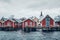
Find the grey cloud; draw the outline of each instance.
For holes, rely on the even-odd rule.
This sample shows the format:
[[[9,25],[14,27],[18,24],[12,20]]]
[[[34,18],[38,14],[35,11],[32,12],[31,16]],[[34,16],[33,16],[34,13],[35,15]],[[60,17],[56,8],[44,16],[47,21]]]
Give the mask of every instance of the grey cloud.
[[[7,15],[12,15],[12,14],[15,15],[17,17],[27,16],[28,17],[28,16],[32,16],[33,15],[33,16],[39,16],[40,13],[40,10],[42,10],[44,14],[45,13],[45,16],[46,14],[52,15],[51,13],[55,13],[56,16],[56,12],[58,12],[58,15],[60,13],[59,11],[60,11],[59,7],[60,8],[60,0],[0,0],[0,13],[1,15],[0,16],[3,16],[3,15],[8,17]],[[57,7],[59,10],[57,11]],[[53,10],[55,11],[55,12],[53,12]],[[7,3],[9,3],[8,5]],[[55,8],[56,10],[54,10]],[[46,11],[47,8],[47,11]],[[47,12],[49,12],[47,13]],[[54,8],[54,9],[53,9]],[[51,10],[50,10],[51,9]],[[48,10],[49,10],[49,11]],[[2,14],[1,14],[2,13]],[[35,14],[35,15],[34,15]]]
[[[28,5],[27,9],[28,8],[33,8],[31,9],[35,8],[33,9],[38,8],[56,8],[60,7],[60,0],[47,0],[40,2],[42,0],[39,0],[39,2]]]
[[[0,1],[4,2],[8,2],[8,3],[12,0],[0,0]]]

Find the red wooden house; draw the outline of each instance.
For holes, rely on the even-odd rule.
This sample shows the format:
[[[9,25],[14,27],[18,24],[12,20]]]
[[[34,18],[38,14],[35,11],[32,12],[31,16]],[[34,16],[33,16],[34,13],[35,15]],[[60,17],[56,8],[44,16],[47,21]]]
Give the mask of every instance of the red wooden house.
[[[22,20],[19,19],[15,19],[16,22],[18,22],[18,28],[22,28]]]
[[[20,27],[20,25],[21,21],[19,19],[11,18],[9,19],[2,17],[0,22],[3,28],[4,27],[11,27],[16,28]]]
[[[16,21],[8,19],[8,21],[7,19],[4,23],[4,27],[11,27],[15,28],[19,25],[18,24]]]
[[[44,18],[43,18],[41,22],[43,28],[44,27],[54,27],[54,20],[48,15]]]
[[[34,20],[28,19],[26,21],[25,19],[22,23],[22,28],[27,27],[35,27],[36,26],[36,22],[32,21]]]

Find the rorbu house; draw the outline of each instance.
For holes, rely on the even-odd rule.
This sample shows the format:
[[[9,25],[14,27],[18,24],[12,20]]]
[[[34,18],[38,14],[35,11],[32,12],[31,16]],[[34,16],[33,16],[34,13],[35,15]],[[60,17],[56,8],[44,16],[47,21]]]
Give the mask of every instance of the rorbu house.
[[[18,22],[14,21],[16,20],[11,19],[7,19],[4,23],[4,27],[10,27],[17,28],[18,26]]]
[[[9,19],[2,17],[0,21],[0,26],[3,27],[8,27],[19,28],[21,27],[21,23],[22,21],[20,19],[10,18]]]
[[[0,27],[3,27],[4,29],[4,22],[8,19],[3,17],[2,17],[0,21],[1,25],[0,23]]]
[[[60,27],[60,15],[59,15],[55,17],[55,25],[56,27]]]
[[[41,22],[40,22],[42,27],[54,27],[54,20],[48,15],[45,16],[47,17],[42,18]]]
[[[33,27],[31,28],[36,27],[36,22],[30,19],[27,19],[23,21],[22,24],[22,28],[29,27]]]
[[[14,20],[18,22],[18,28],[22,28],[22,20],[18,19],[16,19]]]
[[[32,20],[36,22],[36,25],[38,28],[40,23],[38,18],[37,17],[33,17],[35,18]]]

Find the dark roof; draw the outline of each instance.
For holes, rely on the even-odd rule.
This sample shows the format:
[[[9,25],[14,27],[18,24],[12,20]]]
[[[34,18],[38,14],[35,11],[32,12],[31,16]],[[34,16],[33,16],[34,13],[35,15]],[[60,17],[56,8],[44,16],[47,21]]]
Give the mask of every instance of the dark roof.
[[[8,19],[3,17],[1,19],[2,21],[6,21]]]
[[[47,15],[41,19],[41,21],[48,17],[52,19],[53,20],[53,18],[52,18],[48,15]]]
[[[27,20],[32,20],[30,21],[35,22],[31,19],[27,19],[22,22],[25,22]]]
[[[60,20],[60,16],[57,16],[54,18],[55,22],[59,22]]]
[[[23,21],[19,19],[11,19],[14,20],[16,22],[21,23]]]

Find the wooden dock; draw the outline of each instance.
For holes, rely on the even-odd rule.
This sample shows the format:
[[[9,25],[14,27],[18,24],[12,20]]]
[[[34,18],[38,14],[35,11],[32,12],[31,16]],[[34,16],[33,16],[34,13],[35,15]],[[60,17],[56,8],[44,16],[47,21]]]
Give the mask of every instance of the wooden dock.
[[[60,27],[36,27],[36,29],[42,29],[42,31],[60,31]]]

